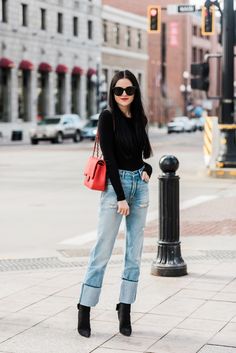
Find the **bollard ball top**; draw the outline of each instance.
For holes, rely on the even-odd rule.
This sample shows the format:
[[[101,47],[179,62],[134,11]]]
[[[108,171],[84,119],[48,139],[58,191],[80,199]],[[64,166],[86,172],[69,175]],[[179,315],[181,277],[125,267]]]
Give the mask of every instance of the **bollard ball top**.
[[[160,158],[159,165],[163,173],[169,173],[174,174],[178,168],[179,166],[179,162],[177,158],[173,155],[165,155]]]

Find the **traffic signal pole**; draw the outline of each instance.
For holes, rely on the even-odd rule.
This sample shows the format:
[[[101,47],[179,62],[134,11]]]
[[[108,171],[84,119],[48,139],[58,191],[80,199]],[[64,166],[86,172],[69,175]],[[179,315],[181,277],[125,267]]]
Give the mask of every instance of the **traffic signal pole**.
[[[234,7],[233,0],[224,0],[223,23],[223,50],[222,91],[221,111],[219,119],[219,125],[221,138],[220,139],[220,148],[216,163],[217,167],[224,168],[232,168],[236,167],[236,123],[234,117]]]

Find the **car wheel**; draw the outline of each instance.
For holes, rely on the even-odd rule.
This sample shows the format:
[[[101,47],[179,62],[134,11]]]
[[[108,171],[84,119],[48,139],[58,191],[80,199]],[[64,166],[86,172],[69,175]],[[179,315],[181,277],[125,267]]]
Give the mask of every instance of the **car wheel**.
[[[55,142],[60,144],[63,143],[63,134],[60,132],[58,132],[56,138],[55,137]]]
[[[171,134],[171,131],[166,132],[169,134]]]
[[[82,140],[80,131],[78,130],[77,130],[74,135],[73,140],[75,143],[81,141]]]
[[[31,142],[31,144],[34,145],[38,144],[38,140],[37,139],[33,139],[32,137]]]

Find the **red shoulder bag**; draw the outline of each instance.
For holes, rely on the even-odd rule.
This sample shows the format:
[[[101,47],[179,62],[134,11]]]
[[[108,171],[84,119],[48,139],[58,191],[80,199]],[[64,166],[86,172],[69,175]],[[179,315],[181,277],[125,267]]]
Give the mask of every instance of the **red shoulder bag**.
[[[97,133],[95,140],[92,157],[91,155],[87,162],[84,172],[85,177],[84,181],[84,185],[90,189],[95,190],[104,191],[106,187],[106,164],[103,158],[102,153],[99,153],[100,147],[98,134]]]

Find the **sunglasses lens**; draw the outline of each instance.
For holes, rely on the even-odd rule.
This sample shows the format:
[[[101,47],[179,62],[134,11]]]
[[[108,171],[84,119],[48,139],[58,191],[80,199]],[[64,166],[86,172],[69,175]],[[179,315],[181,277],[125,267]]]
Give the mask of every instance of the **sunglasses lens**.
[[[135,87],[133,86],[129,86],[125,88],[119,87],[115,87],[114,86],[113,91],[116,96],[121,96],[123,94],[124,90],[128,96],[130,96],[134,95],[135,91]]]
[[[131,86],[127,87],[125,91],[126,91],[126,94],[130,96],[134,94],[135,92],[135,87]]]
[[[113,91],[116,96],[121,96],[122,95],[124,90],[123,89],[122,87],[115,87],[114,86]]]

